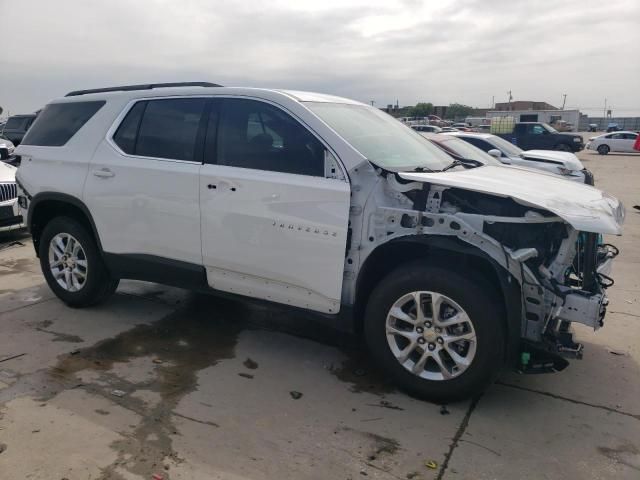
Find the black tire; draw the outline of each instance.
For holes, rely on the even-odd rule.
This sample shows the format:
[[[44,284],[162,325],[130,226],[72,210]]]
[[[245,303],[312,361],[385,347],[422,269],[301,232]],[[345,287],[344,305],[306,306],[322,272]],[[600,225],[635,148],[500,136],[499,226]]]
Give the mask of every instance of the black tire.
[[[39,253],[41,268],[48,285],[55,294],[59,298],[69,306],[78,308],[95,305],[104,301],[116,291],[119,283],[119,279],[111,277],[105,265],[93,235],[78,221],[69,217],[56,217],[47,223],[40,238],[39,247]],[[69,234],[81,245],[88,266],[86,278],[81,288],[76,291],[69,291],[59,285],[52,272],[49,263],[49,247],[52,240],[57,234]]]
[[[611,148],[607,145],[601,144],[603,145],[598,146],[597,151],[600,155],[606,155],[609,153],[610,149]]]
[[[557,144],[554,148],[554,150],[559,151],[570,152],[572,151],[571,147],[565,144]]]
[[[371,355],[378,365],[397,385],[408,393],[422,399],[442,403],[467,399],[481,392],[494,381],[504,364],[505,340],[504,310],[497,298],[496,292],[487,287],[487,283],[482,277],[459,273],[445,268],[407,264],[398,268],[383,279],[375,288],[369,298],[366,310],[365,325],[365,338]],[[445,295],[462,307],[471,320],[476,334],[476,351],[471,363],[463,372],[452,378],[444,380],[432,380],[423,378],[407,370],[394,355],[387,340],[386,331],[387,314],[395,302],[405,294],[416,291],[431,291]]]

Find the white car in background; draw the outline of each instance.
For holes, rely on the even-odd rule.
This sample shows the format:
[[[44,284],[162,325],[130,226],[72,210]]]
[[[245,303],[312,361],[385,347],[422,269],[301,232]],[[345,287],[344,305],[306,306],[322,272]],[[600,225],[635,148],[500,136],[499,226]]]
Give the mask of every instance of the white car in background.
[[[18,168],[0,161],[0,232],[15,230],[25,227],[25,224],[19,211],[19,207],[17,203],[17,187],[15,177],[17,169]]]
[[[6,160],[10,158],[13,154],[15,147],[13,143],[8,139],[4,137],[0,133],[0,160]]]
[[[620,131],[618,132],[613,132],[590,138],[586,147],[587,149],[597,151],[600,155],[605,155],[611,152],[625,152],[629,153],[638,152],[633,147],[639,133],[628,131]]]
[[[451,135],[462,139],[488,153],[504,163],[532,168],[564,176],[569,180],[593,185],[593,175],[584,166],[574,153],[548,150],[531,150],[525,151],[508,141],[495,135],[482,133],[458,132],[447,132],[446,135]]]
[[[442,128],[435,125],[411,125],[410,129],[411,128],[417,132],[438,133],[442,132]]]

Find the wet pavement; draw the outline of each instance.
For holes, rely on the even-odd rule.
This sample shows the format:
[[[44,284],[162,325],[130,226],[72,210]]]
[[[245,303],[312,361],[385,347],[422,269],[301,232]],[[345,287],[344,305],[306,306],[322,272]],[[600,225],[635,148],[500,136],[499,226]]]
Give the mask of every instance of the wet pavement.
[[[15,479],[166,479],[412,479],[578,478],[583,479],[640,478],[640,336],[639,215],[629,207],[638,203],[638,156],[579,154],[596,176],[596,184],[624,200],[629,209],[624,238],[609,239],[623,250],[614,268],[615,285],[610,291],[611,303],[605,327],[597,332],[579,328],[579,339],[586,344],[585,357],[557,375],[523,376],[507,373],[479,399],[445,406],[419,401],[399,392],[372,367],[358,339],[328,327],[313,315],[278,307],[270,308],[139,282],[125,281],[107,304],[87,309],[70,309],[54,298],[44,283],[27,235],[16,234],[0,236],[0,478]]]

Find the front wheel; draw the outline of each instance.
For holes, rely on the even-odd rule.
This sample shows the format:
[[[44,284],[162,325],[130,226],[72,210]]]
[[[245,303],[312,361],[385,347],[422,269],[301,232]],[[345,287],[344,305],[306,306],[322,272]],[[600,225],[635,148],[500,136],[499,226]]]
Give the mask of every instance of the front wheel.
[[[603,145],[605,144],[598,146],[597,150],[600,155],[606,155],[609,153],[610,149],[608,145]]]
[[[482,280],[440,267],[406,265],[395,270],[379,283],[370,296],[366,311],[365,334],[368,347],[375,361],[402,389],[415,396],[435,402],[447,402],[468,398],[482,391],[493,381],[503,365],[505,346],[504,312],[494,293],[484,286]]]
[[[112,278],[105,266],[93,236],[82,224],[73,218],[65,217],[56,217],[47,224],[41,236],[39,246],[39,253],[41,268],[48,285],[55,294],[68,305],[74,307],[84,307],[94,305],[103,301],[114,293],[119,283],[119,279]]]

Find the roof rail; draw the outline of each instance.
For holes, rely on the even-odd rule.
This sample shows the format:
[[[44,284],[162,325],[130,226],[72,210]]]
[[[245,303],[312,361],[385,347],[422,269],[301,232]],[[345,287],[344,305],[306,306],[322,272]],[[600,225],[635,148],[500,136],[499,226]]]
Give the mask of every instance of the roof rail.
[[[176,82],[172,83],[159,83],[149,84],[127,85],[114,87],[100,88],[96,89],[78,90],[67,93],[65,97],[85,95],[86,94],[100,93],[120,91],[148,90],[157,88],[178,87],[221,87],[221,85],[208,82]]]

